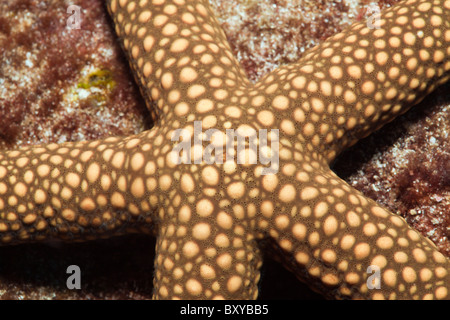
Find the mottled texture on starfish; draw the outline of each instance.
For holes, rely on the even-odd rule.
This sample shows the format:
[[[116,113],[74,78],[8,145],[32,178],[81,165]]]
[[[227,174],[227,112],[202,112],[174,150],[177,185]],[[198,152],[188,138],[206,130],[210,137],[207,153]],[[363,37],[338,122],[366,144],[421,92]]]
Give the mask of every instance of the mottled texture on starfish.
[[[153,229],[158,236],[155,265],[155,298],[256,298],[261,258],[258,241],[269,237],[284,256],[286,266],[326,295],[344,298],[448,298],[450,281],[449,262],[430,242],[408,227],[404,220],[388,212],[350,187],[329,169],[329,165],[342,150],[409,108],[440,84],[448,80],[450,67],[450,1],[405,1],[383,13],[377,29],[369,29],[365,23],[356,24],[310,51],[296,63],[275,70],[254,85],[250,83],[236,61],[206,1],[171,0],[110,0],[108,5],[144,96],[157,121],[155,128],[134,136],[79,143],[53,144],[0,152],[0,241],[6,244],[56,237],[64,239],[87,239],[129,232],[144,232]],[[220,164],[175,164],[171,152],[176,143],[171,138],[176,129],[183,128],[193,133],[195,120],[202,121],[202,129],[216,128],[224,135],[216,136],[215,145],[226,144],[225,129],[248,132],[252,129],[280,129],[277,174],[261,175],[263,164],[236,164],[234,160]],[[373,264],[381,269],[380,289],[369,289],[367,268]],[[247,150],[245,157],[254,158],[254,154]]]

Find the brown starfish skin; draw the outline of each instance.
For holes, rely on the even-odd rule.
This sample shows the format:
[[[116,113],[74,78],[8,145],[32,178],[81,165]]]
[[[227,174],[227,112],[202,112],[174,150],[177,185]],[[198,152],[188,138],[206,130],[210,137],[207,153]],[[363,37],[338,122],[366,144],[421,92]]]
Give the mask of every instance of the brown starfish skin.
[[[437,86],[448,80],[450,67],[450,1],[405,1],[383,13],[379,29],[368,29],[365,23],[358,23],[310,51],[297,63],[276,69],[254,85],[250,83],[232,55],[225,38],[206,1],[170,0],[110,0],[108,5],[145,99],[158,121],[155,128],[135,136],[98,141],[29,147],[0,153],[0,240],[5,244],[39,240],[49,237],[84,240],[128,232],[149,232],[153,226],[158,236],[155,265],[155,298],[256,298],[261,258],[258,241],[269,237],[282,253],[286,264],[296,275],[327,295],[339,298],[449,298],[449,262],[430,242],[408,227],[404,220],[388,212],[350,187],[329,169],[329,163],[345,148],[409,108]],[[280,129],[279,172],[261,176],[261,164],[236,164],[233,160],[222,164],[175,164],[170,152],[177,143],[170,140],[176,128],[185,128],[192,132],[194,120],[202,120],[203,130],[214,127],[224,133],[226,129]],[[381,269],[380,289],[369,289],[367,267],[375,265]],[[225,143],[220,138],[213,143]]]

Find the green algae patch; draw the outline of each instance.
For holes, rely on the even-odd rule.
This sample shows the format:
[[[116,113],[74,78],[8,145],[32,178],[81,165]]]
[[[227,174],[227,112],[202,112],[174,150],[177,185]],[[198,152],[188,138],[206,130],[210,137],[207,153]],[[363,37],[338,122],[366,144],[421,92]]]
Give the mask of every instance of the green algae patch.
[[[81,80],[83,81],[78,84],[78,88],[85,89],[91,89],[92,87],[103,88],[112,91],[116,85],[116,83],[113,78],[113,74],[110,70],[106,69],[98,69],[90,73],[85,77]]]

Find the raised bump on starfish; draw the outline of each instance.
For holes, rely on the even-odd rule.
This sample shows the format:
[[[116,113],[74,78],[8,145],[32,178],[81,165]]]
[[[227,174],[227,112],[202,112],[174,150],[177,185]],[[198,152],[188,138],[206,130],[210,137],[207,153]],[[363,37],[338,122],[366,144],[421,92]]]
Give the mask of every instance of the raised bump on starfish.
[[[350,187],[330,170],[328,165],[340,151],[410,107],[438,85],[448,80],[450,67],[450,0],[405,1],[383,13],[379,29],[368,29],[363,22],[356,24],[307,53],[299,62],[273,71],[255,85],[250,83],[232,55],[225,38],[205,0],[110,0],[109,8],[149,108],[156,104],[156,128],[124,139],[112,138],[100,141],[31,147],[0,153],[0,239],[4,244],[38,240],[51,236],[86,239],[127,232],[148,231],[154,224],[158,235],[155,265],[155,298],[256,298],[261,256],[257,241],[269,236],[283,253],[287,267],[323,293],[337,297],[370,298],[448,298],[450,285],[449,262],[430,242],[408,227],[404,220],[388,212]],[[193,120],[201,120],[203,129],[280,129],[279,172],[274,175],[261,175],[261,164],[175,164],[169,154],[175,144],[170,139],[175,129],[184,128],[193,133]],[[367,286],[367,268],[372,265],[381,268],[381,288],[370,290]]]

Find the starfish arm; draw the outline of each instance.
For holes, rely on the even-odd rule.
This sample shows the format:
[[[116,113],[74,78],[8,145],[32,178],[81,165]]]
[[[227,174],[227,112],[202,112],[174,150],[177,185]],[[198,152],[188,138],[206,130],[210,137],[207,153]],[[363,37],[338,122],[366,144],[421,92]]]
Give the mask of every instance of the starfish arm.
[[[195,114],[202,114],[217,108],[231,97],[233,91],[245,86],[250,82],[234,57],[225,36],[214,15],[207,0],[182,0],[146,1],[143,7],[139,1],[128,1],[108,0],[108,7],[116,26],[116,32],[122,40],[137,82],[150,110],[155,103],[158,116],[170,119],[184,120],[189,119]]]
[[[268,176],[262,182],[264,188],[273,192],[272,199],[263,201],[261,205],[262,216],[258,224],[265,227],[265,231],[275,240],[276,250],[280,255],[282,262],[302,280],[308,282],[315,289],[330,297],[339,298],[384,299],[449,299],[450,287],[449,259],[445,258],[430,241],[408,226],[404,219],[387,211],[355,190],[328,169],[306,171],[297,164],[297,174],[290,176],[294,163],[282,165],[283,175],[279,175],[277,184]]]
[[[154,286],[154,299],[226,299],[256,299],[258,294],[257,286],[260,276],[259,270],[262,264],[262,257],[252,233],[240,225],[232,222],[231,214],[222,210],[212,213],[207,220],[198,215],[202,209],[197,207],[192,209],[185,203],[170,222],[161,226],[156,247]],[[230,229],[234,231],[230,237]]]
[[[266,92],[275,114],[281,112],[289,114],[298,134],[310,140],[310,148],[319,151],[329,163],[344,149],[366,136],[422,100],[424,96],[449,79],[450,63],[450,1],[407,0],[383,12],[372,28],[365,22],[356,23],[343,32],[331,37],[323,43],[309,51],[296,63],[278,68],[261,80],[256,87]]]
[[[70,240],[74,239],[85,240],[132,232],[149,232],[154,219],[152,215],[161,197],[157,196],[157,188],[158,172],[156,168],[156,147],[164,141],[157,128],[126,138],[111,138],[95,141],[44,145],[0,152],[0,244],[5,244],[36,241],[51,238]]]

